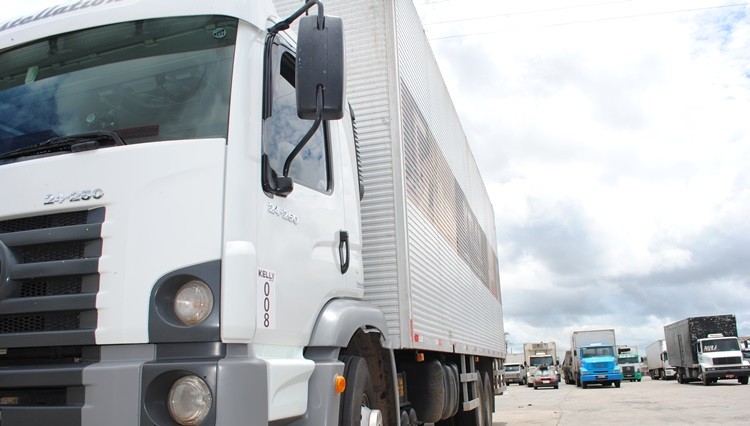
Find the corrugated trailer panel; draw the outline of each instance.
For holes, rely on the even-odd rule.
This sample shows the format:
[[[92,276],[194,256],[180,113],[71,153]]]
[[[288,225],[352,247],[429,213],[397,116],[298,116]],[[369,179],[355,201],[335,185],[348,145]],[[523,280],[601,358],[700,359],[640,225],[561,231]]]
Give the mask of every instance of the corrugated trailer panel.
[[[403,230],[399,231],[397,217],[403,217],[403,194],[397,192],[402,186],[395,182],[394,162],[400,163],[400,158],[394,156],[394,150],[400,153],[400,146],[393,146],[391,141],[398,141],[397,126],[393,124],[392,116],[398,102],[396,89],[393,85],[395,80],[395,53],[393,35],[392,11],[387,10],[389,3],[382,1],[328,1],[324,2],[325,14],[344,18],[347,76],[347,97],[355,112],[360,148],[365,195],[361,205],[364,273],[366,282],[365,300],[378,306],[386,315],[389,338],[393,342],[399,342],[410,337],[410,327],[402,328],[402,318],[408,315],[408,306],[402,303],[398,286],[404,279],[399,280],[399,274],[405,275],[406,253],[400,252],[404,244],[397,244],[397,237],[403,238]],[[274,0],[278,13],[284,18],[295,11],[305,2],[298,0]],[[401,229],[406,225],[402,220]]]
[[[361,149],[365,195],[362,203],[363,251],[366,300],[377,305],[386,313],[390,343],[393,348],[418,348],[504,356],[505,350],[493,210],[461,125],[411,0],[325,0],[325,13],[343,17],[347,50],[347,94],[356,114]],[[275,0],[281,15],[292,13],[302,2]]]
[[[396,23],[402,141],[404,154],[403,171],[408,203],[407,215],[409,283],[411,290],[412,323],[414,328],[414,347],[442,350],[446,338],[462,352],[504,352],[503,341],[502,310],[499,300],[499,282],[495,249],[494,214],[480,175],[459,120],[413,4],[410,0],[396,0]]]

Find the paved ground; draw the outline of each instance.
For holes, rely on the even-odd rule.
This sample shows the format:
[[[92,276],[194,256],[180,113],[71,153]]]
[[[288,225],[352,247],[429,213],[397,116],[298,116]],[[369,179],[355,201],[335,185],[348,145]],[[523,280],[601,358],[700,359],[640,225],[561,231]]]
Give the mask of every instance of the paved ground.
[[[512,384],[504,394],[496,397],[496,408],[493,418],[493,426],[539,425],[570,426],[611,424],[616,425],[634,424],[638,426],[647,425],[688,424],[705,425],[750,424],[748,410],[750,399],[750,385],[740,385],[735,381],[725,381],[706,387],[698,383],[681,385],[674,381],[662,381],[645,378],[640,382],[623,382],[621,388],[592,386],[585,390],[571,385],[560,384],[559,389],[534,389]]]

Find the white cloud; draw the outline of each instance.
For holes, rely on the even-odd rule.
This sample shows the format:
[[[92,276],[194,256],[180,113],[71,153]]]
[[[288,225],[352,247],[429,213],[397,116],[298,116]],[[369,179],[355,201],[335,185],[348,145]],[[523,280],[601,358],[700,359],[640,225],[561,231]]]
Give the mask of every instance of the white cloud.
[[[740,321],[750,317],[750,311],[735,293],[750,290],[749,246],[750,178],[745,165],[750,163],[750,28],[749,7],[716,7],[730,4],[704,0],[650,2],[635,0],[606,2],[463,2],[458,10],[453,1],[417,4],[453,98],[483,173],[496,211],[507,332],[534,342],[548,335],[564,342],[575,327],[621,328],[623,338],[658,337],[663,323],[691,315],[734,312]],[[558,307],[540,312],[528,312],[536,297],[558,300]],[[592,295],[601,302],[595,309],[585,304]],[[661,301],[645,302],[655,294]],[[684,293],[674,292],[674,286],[682,286]],[[464,20],[483,15],[490,19]],[[455,23],[428,24],[458,19]]]

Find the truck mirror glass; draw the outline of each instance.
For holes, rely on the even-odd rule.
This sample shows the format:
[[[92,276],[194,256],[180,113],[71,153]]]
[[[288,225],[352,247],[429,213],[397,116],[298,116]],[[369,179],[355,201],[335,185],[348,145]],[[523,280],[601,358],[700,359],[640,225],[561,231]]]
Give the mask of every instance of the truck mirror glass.
[[[298,33],[295,82],[296,90],[297,112],[299,118],[311,120],[318,118],[319,113],[323,121],[343,118],[345,80],[343,26],[341,18],[326,16],[324,20],[324,28],[318,29],[318,18],[313,15],[300,18]],[[322,96],[322,110],[318,112],[318,101],[319,91]]]

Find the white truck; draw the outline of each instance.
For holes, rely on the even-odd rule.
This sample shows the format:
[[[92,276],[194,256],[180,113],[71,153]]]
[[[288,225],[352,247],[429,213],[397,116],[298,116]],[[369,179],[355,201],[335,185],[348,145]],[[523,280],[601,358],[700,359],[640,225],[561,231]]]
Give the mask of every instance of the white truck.
[[[611,329],[602,329],[598,330],[583,330],[573,332],[571,336],[572,374],[576,385],[584,389],[593,384],[600,384],[605,387],[614,384],[618,389],[621,385],[622,375],[621,368],[617,365],[615,331]]]
[[[533,382],[532,379],[537,370],[541,367],[553,371],[560,381],[559,363],[556,351],[556,344],[553,340],[549,342],[532,342],[523,344],[524,352],[524,361],[526,368],[526,380],[527,386],[531,387]]]
[[[521,385],[527,384],[527,380],[524,353],[515,353],[513,354],[507,354],[504,363],[505,381],[507,385],[514,383]]]
[[[750,375],[750,363],[743,359],[737,334],[736,320],[734,315],[727,314],[698,317],[690,317],[664,326],[665,338],[669,362],[675,368],[678,382],[682,384],[694,381],[701,381],[703,385],[707,386],[721,379],[728,379],[737,380],[740,384],[747,385]]]
[[[502,365],[505,349],[493,209],[455,111],[411,1],[394,0],[331,2],[330,9],[315,1],[276,6],[270,1],[216,0],[209,2],[118,0],[81,0],[49,7],[0,24],[0,352],[0,415],[2,426],[32,425],[414,425],[445,420],[464,425],[490,425],[495,395],[503,391]],[[286,28],[299,21],[296,39]]]
[[[655,380],[659,379],[663,380],[667,380],[676,378],[676,370],[669,364],[666,343],[662,338],[648,345],[646,349],[646,358],[648,373],[651,378]]]

